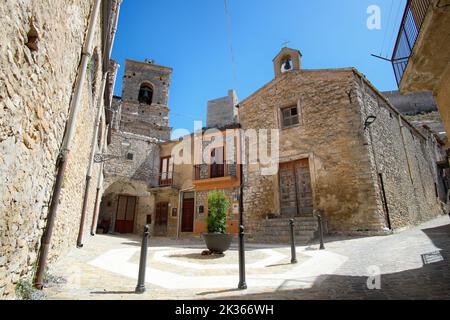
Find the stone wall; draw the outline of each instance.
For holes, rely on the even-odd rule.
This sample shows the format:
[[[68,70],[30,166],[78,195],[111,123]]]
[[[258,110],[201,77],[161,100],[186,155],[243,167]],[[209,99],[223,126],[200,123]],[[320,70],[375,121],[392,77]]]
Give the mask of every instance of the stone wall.
[[[442,77],[440,86],[439,87],[434,94],[438,107],[443,123],[447,133],[450,133],[450,69],[448,66],[446,71]]]
[[[341,70],[309,70],[289,72],[272,81],[240,104],[241,108],[241,123],[244,129],[280,129],[280,108],[294,105],[298,106],[301,121],[299,125],[289,128],[280,130],[280,148],[279,163],[302,159],[309,159],[315,209],[325,211],[330,231],[344,231],[380,230],[385,226],[372,179],[367,149],[359,133],[362,129],[361,118],[349,95],[353,81],[353,73],[351,69]],[[250,233],[259,228],[268,215],[280,216],[278,175],[262,176],[259,165],[244,166],[245,187],[244,192],[244,210],[246,223]]]
[[[429,132],[426,136],[420,132],[403,117],[384,99],[380,93],[363,78],[355,76],[354,86],[357,93],[357,101],[361,109],[361,119],[363,123],[367,117],[372,115],[377,117],[376,121],[365,131],[365,138],[369,147],[369,152],[373,175],[376,182],[377,193],[382,193],[380,176],[381,173],[385,191],[388,210],[384,209],[386,217],[388,213],[392,229],[398,229],[423,222],[443,213],[440,200],[435,190],[439,183],[437,162],[445,160],[442,147],[433,134]]]
[[[170,130],[168,126],[168,103],[172,69],[145,62],[126,60],[125,73],[123,81],[123,85],[121,119],[121,131],[134,133],[140,135],[144,135],[164,141],[170,140]],[[138,99],[140,89],[142,85],[149,85],[153,90],[153,97],[151,105],[140,103]]]
[[[407,115],[414,115],[424,113],[429,113],[437,110],[436,102],[433,96],[432,92],[421,92],[401,95],[399,91],[389,91],[382,93],[396,109],[398,109],[402,114]]]
[[[0,5],[2,20],[0,54],[0,178],[0,252],[0,296],[9,297],[14,294],[15,285],[19,279],[30,275],[36,261],[55,177],[55,166],[63,136],[75,80],[92,5],[92,1],[70,0],[53,1],[44,0],[40,1],[3,1]],[[95,107],[100,102],[101,64],[102,58],[98,60],[92,83],[89,79],[83,89],[82,104],[75,136],[73,151],[69,159],[53,236],[49,258],[50,263],[54,261],[70,247],[75,245],[78,231],[90,146],[94,127]],[[30,31],[36,31],[38,36],[37,50],[31,51],[26,45]],[[101,58],[101,21],[99,21],[95,40],[96,52]],[[96,189],[92,187],[93,193],[89,195],[87,221],[91,220]],[[92,181],[96,181],[99,169],[96,165]]]
[[[305,70],[286,73],[268,84],[241,103],[241,123],[244,129],[280,129],[280,108],[298,105],[300,124],[280,131],[280,163],[303,159],[309,159],[315,209],[325,212],[327,227],[330,232],[377,234],[384,233],[389,225],[389,218],[393,228],[397,229],[429,219],[440,213],[441,204],[437,198],[434,183],[437,178],[437,161],[441,160],[441,147],[433,134],[424,139],[406,120],[402,120],[403,127],[401,135],[398,114],[375,89],[367,90],[366,80],[358,80],[357,72],[352,69],[332,70]],[[259,165],[244,166],[244,213],[249,234],[264,229],[267,216],[280,216],[278,175],[263,176]],[[383,175],[389,212],[389,217],[385,209],[379,173]],[[375,123],[365,130],[365,121],[369,115],[377,116]]]
[[[152,215],[154,212],[154,206],[155,200],[152,194],[148,191],[149,186],[157,184],[158,180],[160,161],[160,149],[156,139],[130,133],[113,131],[107,154],[113,158],[105,163],[104,171],[105,177],[103,185],[104,190],[100,212],[100,217],[99,222],[106,220],[110,220],[110,232],[115,232],[115,223],[118,199],[120,195],[137,196],[137,203],[134,228],[134,233],[141,233],[147,221],[147,215]]]
[[[108,147],[108,156],[115,157],[105,163],[105,183],[106,187],[118,179],[125,178],[143,182],[149,185],[156,182],[160,164],[159,147],[156,139],[129,133],[113,132],[112,136],[111,143]]]
[[[236,123],[237,119],[237,110],[238,98],[234,90],[230,90],[228,93],[228,96],[214,100],[208,101],[207,112],[207,128],[221,128]]]

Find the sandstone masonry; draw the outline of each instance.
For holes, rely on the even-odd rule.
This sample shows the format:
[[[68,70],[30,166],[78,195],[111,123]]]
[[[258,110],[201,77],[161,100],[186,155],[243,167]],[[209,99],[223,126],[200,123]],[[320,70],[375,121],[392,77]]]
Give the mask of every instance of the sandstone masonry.
[[[0,284],[0,297],[13,297],[16,283],[21,279],[30,276],[37,258],[55,178],[55,169],[68,116],[73,90],[92,7],[92,1],[70,0],[44,1],[3,1],[0,5],[2,20],[0,54],[0,168]],[[95,52],[90,64],[82,96],[81,109],[77,124],[73,152],[69,159],[50,250],[49,262],[53,262],[70,247],[75,245],[81,213],[85,180],[91,146],[85,142],[92,139],[97,106],[103,102],[103,94],[100,89],[102,80],[103,60],[103,38],[110,35],[110,30],[104,28],[100,18],[95,28]],[[92,218],[95,194],[89,194],[87,222]],[[97,179],[100,166],[95,166],[93,180]],[[117,5],[117,1],[107,1],[110,10]],[[111,19],[110,15],[104,15],[103,20]],[[104,14],[109,10],[104,6]]]
[[[441,144],[433,133],[423,134],[414,127],[355,69],[312,70],[300,70],[301,63],[296,62],[291,69],[276,73],[275,79],[240,103],[240,118],[243,129],[280,129],[280,153],[278,161],[281,167],[294,161],[305,161],[309,168],[313,207],[314,212],[324,212],[328,231],[365,234],[378,234],[416,224],[443,213],[441,197],[435,186],[442,182],[443,172],[438,170],[438,162],[446,159]],[[245,218],[250,237],[255,237],[266,227],[267,219],[287,217],[282,213],[282,203],[286,203],[282,191],[291,186],[282,184],[279,175],[263,176],[258,164],[244,167],[244,206]],[[287,61],[297,61],[302,57],[291,49],[283,49],[275,63],[276,71]],[[287,107],[296,120],[295,124],[284,127]],[[298,192],[298,197],[305,196],[306,189]]]

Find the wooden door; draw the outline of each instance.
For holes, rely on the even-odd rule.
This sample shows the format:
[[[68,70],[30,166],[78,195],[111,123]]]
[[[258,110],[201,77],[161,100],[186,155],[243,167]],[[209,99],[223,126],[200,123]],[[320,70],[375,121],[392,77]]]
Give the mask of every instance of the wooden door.
[[[157,236],[165,236],[167,235],[168,215],[169,207],[167,202],[161,202],[156,204],[155,220],[154,233]]]
[[[136,197],[120,195],[118,200],[118,204],[116,218],[115,231],[122,234],[126,234],[133,233],[134,229],[134,222],[136,209],[137,199]]]
[[[291,216],[299,214],[297,208],[296,184],[294,172],[294,163],[292,162],[280,164],[279,178],[280,182],[280,194],[281,214],[287,216]]]
[[[295,162],[295,170],[297,191],[298,213],[300,215],[313,215],[313,200],[311,180],[309,161],[308,159],[298,160],[300,161]]]
[[[193,198],[191,199],[185,199],[183,200],[182,219],[182,226],[181,231],[184,232],[193,232],[194,230],[194,214],[195,210],[194,205],[194,200]]]
[[[309,162],[308,158],[303,160],[280,164],[279,180],[280,182],[280,196],[281,214],[285,216],[313,215],[313,198]]]

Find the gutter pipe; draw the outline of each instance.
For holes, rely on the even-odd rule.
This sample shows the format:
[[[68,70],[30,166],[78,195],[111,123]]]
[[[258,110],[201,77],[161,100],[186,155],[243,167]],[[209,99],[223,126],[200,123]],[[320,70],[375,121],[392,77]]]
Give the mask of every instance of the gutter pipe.
[[[103,178],[104,180],[103,173],[104,165],[103,161],[100,165],[100,173],[98,176],[97,187],[96,194],[94,211],[92,220],[91,229],[91,236],[95,236],[96,232],[96,228],[98,221],[98,215],[100,207],[100,194],[103,183]],[[105,134],[102,144],[102,150],[104,154],[105,153],[107,149],[107,134]],[[108,132],[109,128],[109,124],[105,131],[106,132]]]
[[[75,88],[71,104],[70,113],[62,146],[57,164],[57,173],[52,197],[45,229],[43,234],[39,257],[37,270],[34,284],[36,288],[42,290],[44,285],[44,277],[50,245],[58,207],[68,159],[72,148],[74,133],[75,135],[77,117],[80,110],[81,104],[82,93],[85,82],[88,63],[93,51],[93,44],[95,33],[95,27],[99,18],[100,8],[102,0],[96,0],[93,7],[86,38],[82,53],[81,62],[78,70]]]
[[[88,200],[94,164],[95,153],[99,134],[99,128],[101,124],[101,117],[104,112],[103,105],[105,100],[100,99],[97,112],[94,132],[91,145],[92,147],[90,155],[89,166],[87,171],[81,218],[80,221],[79,231],[77,241],[77,248],[83,248],[83,236],[85,223],[87,212]],[[109,64],[118,23],[119,12],[121,3],[121,0],[118,0],[116,4],[116,13],[112,19],[113,22],[110,37],[106,42],[106,46],[105,55],[103,61],[104,65]],[[104,68],[105,72],[103,74],[101,93],[105,93],[106,84],[108,80],[109,71],[109,67]],[[96,219],[96,215],[99,197],[99,186],[97,186],[97,190],[95,204],[95,208],[92,225],[91,226],[91,235],[93,234],[94,222]],[[101,164],[101,170],[98,175],[102,176],[103,166]]]

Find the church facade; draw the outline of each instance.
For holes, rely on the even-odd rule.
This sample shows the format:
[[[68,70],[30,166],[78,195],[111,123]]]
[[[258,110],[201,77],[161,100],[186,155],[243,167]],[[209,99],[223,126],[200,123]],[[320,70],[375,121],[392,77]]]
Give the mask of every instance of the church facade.
[[[445,184],[445,171],[440,166],[446,159],[442,142],[437,135],[425,128],[417,128],[410,124],[366,78],[355,69],[305,70],[301,67],[301,52],[285,47],[274,60],[275,79],[240,103],[240,123],[244,129],[277,129],[280,137],[279,157],[275,160],[278,166],[278,173],[270,176],[261,174],[261,166],[244,166],[244,211],[247,230],[251,238],[259,241],[280,239],[280,235],[288,240],[287,227],[288,219],[295,218],[304,229],[303,235],[314,236],[317,226],[311,218],[319,213],[323,216],[328,232],[364,234],[382,234],[422,222],[442,214],[447,195]]]

